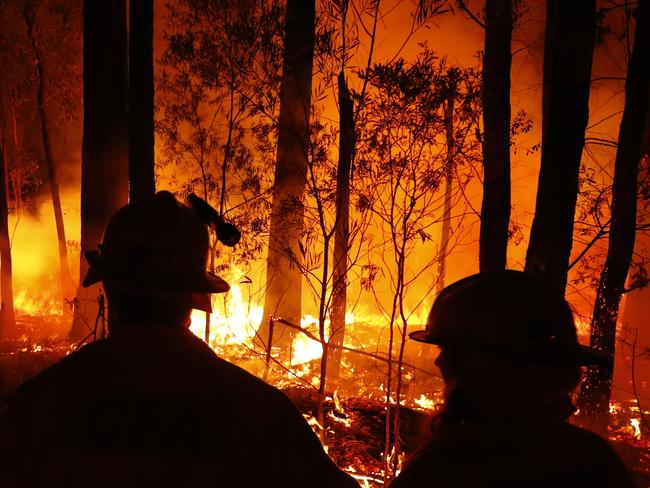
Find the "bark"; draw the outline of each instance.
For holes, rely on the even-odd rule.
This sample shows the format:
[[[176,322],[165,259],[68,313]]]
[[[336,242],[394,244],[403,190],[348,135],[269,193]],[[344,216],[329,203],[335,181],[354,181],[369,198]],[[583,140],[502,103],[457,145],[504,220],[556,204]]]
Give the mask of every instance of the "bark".
[[[568,2],[549,0],[547,4],[547,14],[545,36],[542,112],[542,151],[535,212],[526,259],[525,270],[546,279],[563,295],[566,286],[568,267],[573,238],[573,225],[579,182],[579,171],[589,111],[588,107],[596,18],[596,0],[579,0]]]
[[[483,85],[482,89],[484,134],[483,139],[483,162],[484,174],[481,216],[479,262],[481,272],[506,268],[508,235],[511,206],[510,159],[510,124],[511,118],[510,95],[511,41],[513,24],[512,15],[512,0],[488,0],[486,6],[485,48],[482,71]]]
[[[269,236],[269,248],[267,260],[267,285],[262,323],[259,336],[266,339],[269,316],[280,317],[299,325],[301,314],[302,277],[301,270],[303,258],[299,243],[302,237],[304,213],[301,201],[305,192],[309,145],[309,120],[310,114],[315,22],[315,0],[287,0],[284,46],[283,72],[281,85],[277,158],[275,170],[273,198]],[[284,336],[284,342],[291,343],[292,329],[278,326],[280,336]]]
[[[84,5],[84,45],[83,49],[84,67],[84,119],[82,153],[81,210],[81,243],[80,284],[89,268],[83,254],[87,250],[96,249],[101,240],[103,230],[111,215],[127,202],[128,190],[127,68],[126,35],[126,11],[125,0],[113,0],[107,1],[85,0]],[[82,339],[90,334],[98,311],[97,299],[99,288],[95,285],[86,289],[79,286],[76,298],[75,316],[70,337]]]
[[[643,149],[643,131],[648,116],[649,104],[650,74],[650,1],[642,0],[637,5],[635,41],[628,67],[624,110],[619,131],[618,145],[615,163],[612,194],[611,223],[607,256],[600,279],[592,317],[590,345],[606,355],[608,364],[589,368],[582,384],[580,398],[580,410],[588,425],[602,432],[606,432],[609,414],[609,403],[611,395],[615,349],[616,327],[621,297],[625,291],[625,283],[632,258],[636,234],[638,173]]]
[[[40,133],[42,141],[53,207],[57,237],[59,260],[60,301],[63,308],[65,298],[72,293],[72,286],[68,264],[67,245],[60,195],[58,176],[50,139],[50,130],[46,108],[45,85],[45,76],[42,56],[33,29],[35,25],[35,11],[24,10],[24,20],[36,70],[37,92],[37,103]]]
[[[7,165],[5,154],[4,127],[3,128],[3,134],[0,134],[0,141],[3,145],[0,148],[0,301],[0,343],[9,337],[16,336],[16,326],[13,299],[13,280],[12,267],[11,244],[8,222],[8,203],[7,180]]]
[[[447,156],[446,166],[445,189],[440,251],[440,257],[438,265],[438,275],[436,285],[436,294],[439,294],[445,286],[446,268],[446,261],[449,250],[449,245],[451,229],[451,215],[452,199],[454,164],[454,145],[453,122],[455,98],[452,94],[445,102],[445,132]]]
[[[129,105],[129,199],[133,202],[151,198],[155,192],[154,167],[154,92],[153,47],[153,21],[154,9],[153,0],[130,0],[129,5],[129,89],[128,97]]]
[[[333,268],[332,280],[333,284],[330,329],[330,350],[329,366],[327,374],[329,380],[335,383],[339,378],[343,343],[345,336],[345,319],[347,304],[347,273],[349,266],[349,221],[350,199],[350,183],[352,163],[355,145],[354,110],[353,101],[343,72],[340,72],[338,78],[340,128],[339,141],[339,155],[337,171],[336,210],[336,224],[334,237]]]

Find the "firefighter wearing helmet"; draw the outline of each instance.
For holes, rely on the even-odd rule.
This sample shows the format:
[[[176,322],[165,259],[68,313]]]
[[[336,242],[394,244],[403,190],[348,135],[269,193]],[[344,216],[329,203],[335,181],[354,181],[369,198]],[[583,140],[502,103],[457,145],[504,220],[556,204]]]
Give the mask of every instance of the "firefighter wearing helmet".
[[[603,438],[566,422],[575,409],[569,397],[581,379],[581,366],[600,363],[603,359],[597,352],[579,344],[571,310],[566,301],[542,281],[524,272],[506,270],[473,275],[450,285],[441,292],[432,306],[425,329],[410,333],[411,339],[439,346],[440,352],[436,362],[445,384],[445,404],[431,421],[429,439],[411,458],[390,488],[405,488],[430,486],[445,487],[631,487],[636,486],[620,459]]]
[[[108,224],[98,250],[85,253],[90,268],[82,285],[86,286],[102,281],[108,303],[109,337],[87,345],[20,386],[0,416],[0,486],[132,487],[185,486],[292,487],[353,487],[358,485],[334,465],[297,409],[281,392],[219,357],[188,329],[192,309],[210,311],[210,293],[224,293],[230,288],[224,280],[206,271],[209,243],[206,216],[215,211],[203,201],[190,207],[179,202],[170,192],[160,192],[147,201],[130,204],[117,211]]]

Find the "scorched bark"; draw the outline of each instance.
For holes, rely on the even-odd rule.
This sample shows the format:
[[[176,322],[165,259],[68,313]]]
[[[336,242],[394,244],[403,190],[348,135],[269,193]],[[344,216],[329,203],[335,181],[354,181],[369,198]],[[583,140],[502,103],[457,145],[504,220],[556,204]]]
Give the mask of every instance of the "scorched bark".
[[[84,256],[84,251],[96,249],[101,240],[104,227],[112,214],[127,202],[128,188],[127,70],[126,33],[126,9],[125,0],[110,0],[103,1],[85,0],[83,10],[84,34],[83,56],[84,66],[84,123],[83,130],[81,200],[81,237],[80,284],[89,268]],[[81,339],[90,334],[98,310],[97,299],[99,289],[96,285],[87,289],[80,287],[77,292],[75,315],[70,337]]]
[[[153,197],[155,192],[154,169],[154,98],[153,53],[153,16],[154,9],[153,0],[131,0],[129,4],[129,90],[128,94],[129,108],[129,201],[137,201]]]
[[[565,292],[569,260],[573,239],[573,224],[579,184],[579,171],[589,111],[588,106],[596,20],[596,0],[577,0],[569,2],[549,0],[547,6],[544,57],[544,72],[542,102],[542,151],[535,212],[526,258],[525,269],[552,282],[560,294]]]
[[[512,26],[512,0],[488,0],[486,6],[485,49],[482,72],[483,84],[482,88],[484,133],[483,138],[483,164],[484,174],[481,216],[479,262],[481,272],[504,269],[506,265],[508,234],[511,205],[510,162],[510,122],[511,118],[510,95],[511,48]]]
[[[650,0],[640,0],[637,5],[635,37],[633,51],[629,62],[625,94],[625,104],[619,134],[614,173],[608,253],[600,279],[591,322],[590,345],[604,354],[608,360],[607,364],[589,368],[581,386],[580,409],[588,424],[602,432],[606,432],[609,415],[609,403],[611,395],[615,349],[616,327],[621,297],[625,291],[625,284],[633,253],[636,233],[638,172],[642,154],[643,132],[648,119],[650,80]]]
[[[266,339],[268,332],[268,320],[270,316],[280,317],[294,323],[299,323],[301,316],[302,275],[301,271],[302,255],[298,243],[302,237],[304,215],[301,201],[305,190],[309,147],[309,127],[314,46],[315,14],[315,0],[288,0],[286,10],[283,70],[281,84],[277,158],[275,170],[272,208],[269,235],[269,248],[267,262],[267,285],[260,337]],[[293,333],[287,328],[283,333],[291,337]]]

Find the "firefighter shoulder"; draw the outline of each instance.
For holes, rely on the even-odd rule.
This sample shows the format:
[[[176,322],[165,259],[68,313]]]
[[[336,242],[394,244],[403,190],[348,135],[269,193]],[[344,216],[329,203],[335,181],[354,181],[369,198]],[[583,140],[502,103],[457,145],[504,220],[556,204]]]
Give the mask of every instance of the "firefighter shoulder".
[[[228,291],[227,282],[205,271],[208,249],[208,233],[195,212],[166,192],[160,192],[148,202],[130,204],[118,211],[108,224],[99,250],[86,254],[90,269],[83,285],[103,282],[109,306],[109,336],[81,348],[20,386],[0,415],[0,486],[18,487],[215,486],[268,487],[353,487],[357,484],[333,464],[302,416],[283,393],[219,357],[188,329],[191,308],[210,310],[209,294]]]
[[[448,487],[548,487],[552,486],[625,488],[636,486],[621,460],[609,444],[603,438],[566,422],[575,409],[569,397],[581,379],[581,366],[600,363],[605,359],[598,352],[579,344],[571,310],[565,300],[540,280],[524,272],[506,270],[473,275],[448,286],[434,301],[425,330],[411,333],[411,338],[441,347],[436,363],[445,383],[445,404],[431,421],[429,439],[408,461],[391,488],[404,488],[425,486]]]

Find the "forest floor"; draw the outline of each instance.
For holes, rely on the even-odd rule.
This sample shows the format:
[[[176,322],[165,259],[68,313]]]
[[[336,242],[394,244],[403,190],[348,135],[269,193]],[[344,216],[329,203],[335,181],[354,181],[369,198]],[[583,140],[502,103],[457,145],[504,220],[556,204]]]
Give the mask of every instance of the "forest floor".
[[[358,475],[361,480],[366,482],[365,486],[378,488],[383,486],[383,456],[386,432],[385,428],[386,412],[384,402],[359,398],[349,398],[336,402],[330,399],[325,406],[328,452],[337,464],[351,473]],[[637,439],[627,433],[613,432],[609,441],[631,471],[640,488],[650,488],[650,441]],[[414,451],[426,438],[431,412],[403,407],[400,412],[401,434],[406,455]],[[315,395],[309,390],[302,388],[284,389],[284,391],[300,409],[307,418],[316,417],[317,403]]]

